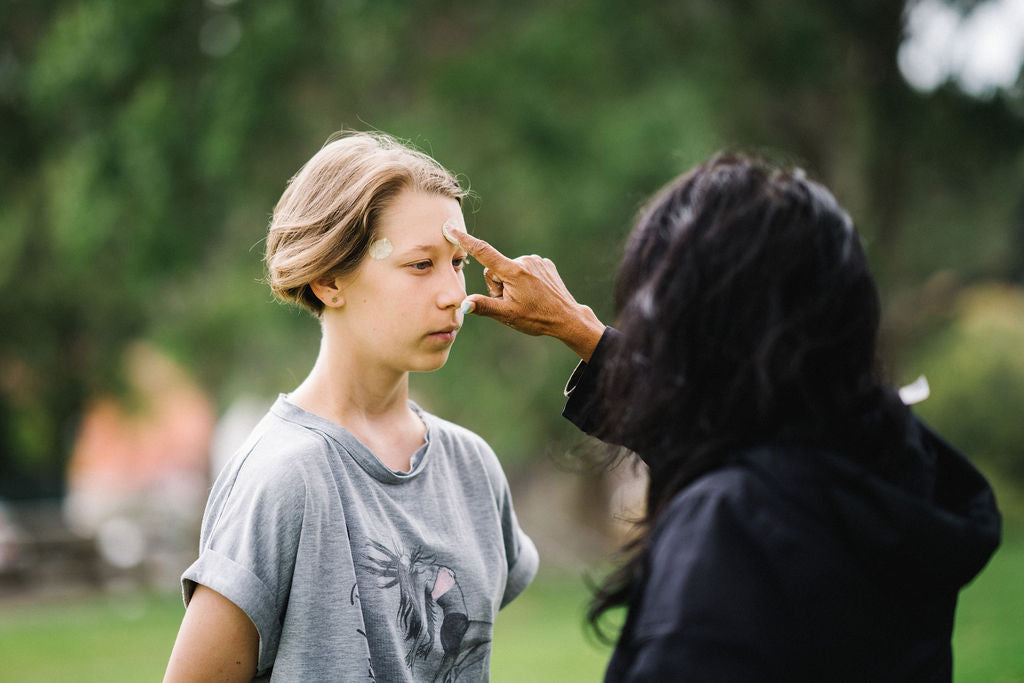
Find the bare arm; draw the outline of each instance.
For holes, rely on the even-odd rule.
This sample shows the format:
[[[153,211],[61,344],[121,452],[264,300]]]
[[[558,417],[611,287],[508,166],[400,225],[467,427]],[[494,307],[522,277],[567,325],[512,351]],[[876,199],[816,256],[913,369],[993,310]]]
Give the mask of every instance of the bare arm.
[[[507,258],[486,242],[459,230],[448,228],[450,232],[467,252],[485,266],[484,274],[489,296],[476,294],[467,297],[475,314],[497,320],[525,334],[550,336],[563,342],[584,361],[588,361],[606,328],[589,307],[578,303],[567,289],[552,261],[535,255],[523,256],[513,260]]]
[[[257,629],[244,611],[222,595],[202,585],[198,585],[189,603],[173,649],[163,683],[194,682],[232,682],[251,681],[256,672],[259,642]]]

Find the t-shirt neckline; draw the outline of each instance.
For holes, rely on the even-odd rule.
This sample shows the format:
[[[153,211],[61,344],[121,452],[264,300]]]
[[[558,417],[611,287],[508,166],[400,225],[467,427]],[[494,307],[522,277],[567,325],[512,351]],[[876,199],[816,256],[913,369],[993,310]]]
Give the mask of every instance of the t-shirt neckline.
[[[389,468],[362,442],[352,433],[337,423],[305,410],[290,401],[288,395],[281,393],[270,410],[278,417],[320,432],[336,443],[371,476],[386,484],[401,484],[410,481],[418,476],[427,468],[432,448],[433,416],[422,410],[412,399],[408,401],[410,407],[423,422],[426,428],[424,442],[411,457],[411,469],[407,472],[396,471]]]

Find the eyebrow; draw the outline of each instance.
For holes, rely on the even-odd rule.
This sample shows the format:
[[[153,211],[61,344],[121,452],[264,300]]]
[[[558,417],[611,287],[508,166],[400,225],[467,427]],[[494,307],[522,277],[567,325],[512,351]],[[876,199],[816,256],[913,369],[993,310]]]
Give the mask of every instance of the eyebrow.
[[[432,253],[440,251],[450,244],[447,241],[442,244],[438,243],[430,244],[422,244],[416,245],[404,250],[400,253],[400,257],[406,257],[417,252],[425,252]],[[464,251],[460,246],[457,251]]]

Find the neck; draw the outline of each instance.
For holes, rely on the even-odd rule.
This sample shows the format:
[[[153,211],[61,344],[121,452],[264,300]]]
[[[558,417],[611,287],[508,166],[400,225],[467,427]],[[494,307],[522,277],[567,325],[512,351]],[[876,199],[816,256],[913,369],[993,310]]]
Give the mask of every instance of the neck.
[[[354,356],[338,336],[324,326],[320,350],[313,368],[308,376],[290,396],[292,402],[306,410],[350,428],[363,424],[377,422],[407,415],[410,411],[408,404],[408,373],[381,368]]]

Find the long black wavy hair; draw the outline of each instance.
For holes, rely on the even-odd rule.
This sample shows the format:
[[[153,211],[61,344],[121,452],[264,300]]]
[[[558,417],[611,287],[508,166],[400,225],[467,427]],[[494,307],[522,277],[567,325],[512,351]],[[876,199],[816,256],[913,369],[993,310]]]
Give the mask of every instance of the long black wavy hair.
[[[629,560],[597,589],[588,616],[600,634],[599,617],[609,608],[628,603],[632,589],[644,578],[648,536],[672,498],[698,477],[727,463],[731,455],[758,444],[788,444],[842,453],[885,475],[895,458],[903,406],[879,378],[876,350],[881,305],[862,245],[850,219],[829,191],[797,170],[787,170],[756,158],[721,154],[676,179],[649,202],[628,240],[616,290],[617,327],[623,338],[605,362],[598,398],[608,419],[596,435],[636,451],[648,467],[650,481],[645,518],[639,522],[637,536],[626,548]]]

